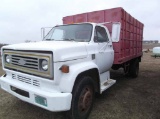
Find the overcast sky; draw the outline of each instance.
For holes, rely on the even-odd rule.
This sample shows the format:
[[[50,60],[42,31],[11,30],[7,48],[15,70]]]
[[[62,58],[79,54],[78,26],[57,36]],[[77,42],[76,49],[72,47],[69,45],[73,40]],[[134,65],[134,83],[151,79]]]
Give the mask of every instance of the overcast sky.
[[[62,17],[65,16],[77,14],[87,12],[112,8],[117,7],[122,7],[129,13],[134,17],[140,21],[145,24],[144,31],[144,40],[160,40],[160,0],[0,0],[0,43],[9,43],[9,44],[25,42],[25,40],[38,41],[42,40],[41,39],[41,27],[43,27],[50,26],[48,27],[54,26],[58,24],[62,24]]]

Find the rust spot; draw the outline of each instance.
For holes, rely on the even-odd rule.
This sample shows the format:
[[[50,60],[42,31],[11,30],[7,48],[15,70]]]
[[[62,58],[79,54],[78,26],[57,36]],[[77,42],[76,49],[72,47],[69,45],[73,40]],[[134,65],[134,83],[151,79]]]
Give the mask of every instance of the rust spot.
[[[84,20],[81,16],[81,18],[77,19],[77,22],[84,22]]]
[[[117,12],[113,12],[112,15],[112,17],[117,16]]]
[[[92,17],[91,21],[94,22],[99,21],[99,16],[96,16]]]

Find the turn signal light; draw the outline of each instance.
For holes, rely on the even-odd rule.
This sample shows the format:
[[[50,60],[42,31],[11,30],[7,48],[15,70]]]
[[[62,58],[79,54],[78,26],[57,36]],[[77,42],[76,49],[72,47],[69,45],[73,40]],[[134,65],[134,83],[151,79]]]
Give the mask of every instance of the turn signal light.
[[[64,73],[69,73],[69,66],[65,65],[64,65],[59,69]]]

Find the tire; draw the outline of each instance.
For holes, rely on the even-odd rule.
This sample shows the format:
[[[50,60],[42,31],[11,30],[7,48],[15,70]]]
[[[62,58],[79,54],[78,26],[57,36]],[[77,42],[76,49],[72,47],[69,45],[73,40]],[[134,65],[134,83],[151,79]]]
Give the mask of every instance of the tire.
[[[130,70],[130,64],[129,63],[125,63],[123,66],[124,74],[126,77],[130,76],[129,72]]]
[[[138,77],[139,71],[139,61],[138,60],[134,60],[130,65],[130,68],[129,75],[134,78]]]
[[[119,66],[113,65],[112,68],[113,70],[117,70],[121,67]]]
[[[71,108],[68,114],[69,119],[87,119],[90,113],[93,106],[94,96],[95,96],[94,87],[94,83],[92,79],[93,78],[87,77],[82,77],[84,78],[80,78],[80,79],[75,85],[73,89],[72,95],[73,94],[71,106]]]

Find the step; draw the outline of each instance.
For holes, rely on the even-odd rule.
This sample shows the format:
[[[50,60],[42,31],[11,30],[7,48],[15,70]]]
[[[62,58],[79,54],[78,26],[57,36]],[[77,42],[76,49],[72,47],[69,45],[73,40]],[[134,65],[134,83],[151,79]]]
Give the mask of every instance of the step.
[[[102,83],[101,86],[101,93],[110,87],[117,82],[115,81],[117,80],[109,79],[108,80]]]

